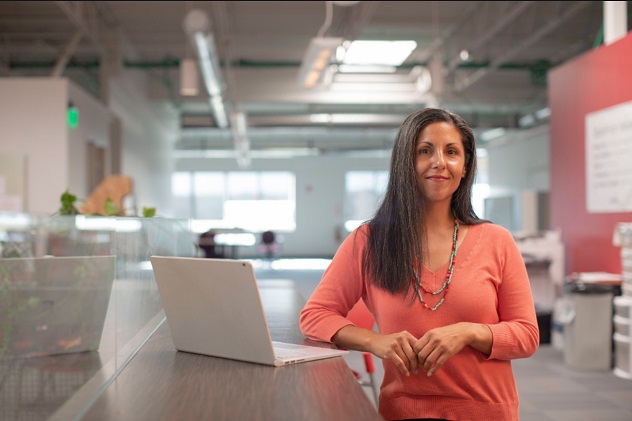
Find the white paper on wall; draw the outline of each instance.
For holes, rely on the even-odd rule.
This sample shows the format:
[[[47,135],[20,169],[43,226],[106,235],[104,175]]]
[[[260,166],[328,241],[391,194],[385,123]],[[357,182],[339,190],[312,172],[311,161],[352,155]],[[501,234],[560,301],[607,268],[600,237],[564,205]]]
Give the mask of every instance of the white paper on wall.
[[[607,213],[632,211],[632,101],[587,114],[585,119],[586,153],[586,204],[588,213]]]

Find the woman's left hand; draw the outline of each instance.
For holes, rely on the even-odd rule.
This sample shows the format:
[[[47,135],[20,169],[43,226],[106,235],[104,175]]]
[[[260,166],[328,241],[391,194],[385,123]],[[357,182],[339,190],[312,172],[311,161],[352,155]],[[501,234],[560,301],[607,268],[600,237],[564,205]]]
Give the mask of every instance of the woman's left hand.
[[[491,352],[492,336],[491,331],[486,325],[463,322],[429,330],[415,343],[414,349],[418,356],[419,364],[430,377],[438,370],[453,356],[459,352],[467,345],[471,345],[482,352],[489,354]]]

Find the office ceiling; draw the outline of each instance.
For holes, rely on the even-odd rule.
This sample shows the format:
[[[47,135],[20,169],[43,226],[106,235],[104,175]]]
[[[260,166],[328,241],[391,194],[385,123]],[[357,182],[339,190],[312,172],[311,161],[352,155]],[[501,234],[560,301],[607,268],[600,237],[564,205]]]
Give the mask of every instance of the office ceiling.
[[[191,8],[206,11],[220,61],[224,102],[229,112],[242,111],[246,118],[246,130],[252,152],[268,148],[311,148],[326,153],[390,148],[397,125],[413,110],[434,104],[460,113],[480,134],[496,126],[517,130],[546,119],[546,113],[527,121],[547,105],[546,73],[549,69],[575,57],[599,44],[603,17],[603,1],[383,1],[331,2],[331,23],[327,23],[326,1],[247,1],[183,2],[111,1],[89,2],[49,1],[1,1],[0,6],[0,76],[50,75],[61,72],[98,96],[103,76],[121,71],[144,72],[149,76],[148,94],[158,105],[177,109],[182,126],[179,150],[229,149],[234,145],[231,129],[218,129],[205,92],[189,98],[179,94],[179,61],[197,54],[182,25]],[[341,37],[347,40],[415,40],[418,46],[394,75],[335,75],[331,86],[306,89],[298,84],[299,67],[310,42],[319,32],[326,37]],[[433,85],[426,93],[415,83],[420,69],[432,75]],[[459,57],[463,50],[470,52],[467,61]]]

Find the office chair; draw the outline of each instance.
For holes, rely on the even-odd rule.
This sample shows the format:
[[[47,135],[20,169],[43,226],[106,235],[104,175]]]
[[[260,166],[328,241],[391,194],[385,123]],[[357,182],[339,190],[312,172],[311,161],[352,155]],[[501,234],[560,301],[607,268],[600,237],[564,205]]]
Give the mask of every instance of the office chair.
[[[279,248],[278,240],[276,234],[272,231],[269,230],[262,233],[261,238],[261,242],[260,249],[265,255],[266,259],[272,259],[277,252],[278,252]]]
[[[373,316],[362,299],[360,299],[347,315],[347,318],[358,327],[373,330],[374,320]],[[376,406],[378,405],[378,397],[377,386],[374,379],[374,375],[375,369],[372,354],[364,351],[362,354],[365,364],[366,371],[368,375],[369,380],[363,380],[362,376],[359,372],[352,370],[358,381],[363,386],[369,387],[371,388]]]

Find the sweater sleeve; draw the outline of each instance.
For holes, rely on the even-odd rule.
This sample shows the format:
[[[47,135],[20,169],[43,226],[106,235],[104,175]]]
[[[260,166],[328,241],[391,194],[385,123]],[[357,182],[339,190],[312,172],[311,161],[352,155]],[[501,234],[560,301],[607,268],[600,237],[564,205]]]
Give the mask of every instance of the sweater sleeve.
[[[344,240],[324,274],[319,284],[314,291],[300,314],[300,326],[302,331],[309,339],[321,341],[330,342],[335,333],[344,326],[354,324],[345,317],[349,311],[362,296],[364,291],[364,285],[362,273],[362,259],[366,237],[364,225],[352,233]]]
[[[493,336],[492,351],[488,358],[505,360],[529,357],[535,353],[539,344],[539,332],[531,288],[525,264],[521,254],[509,231],[504,231],[505,235],[500,249],[502,265],[501,283],[498,287],[498,305],[499,323],[489,325]]]

